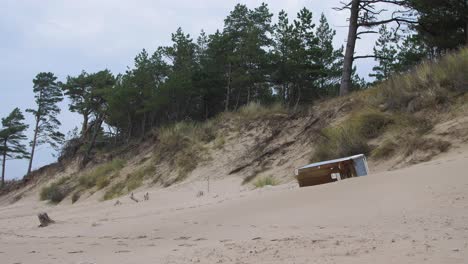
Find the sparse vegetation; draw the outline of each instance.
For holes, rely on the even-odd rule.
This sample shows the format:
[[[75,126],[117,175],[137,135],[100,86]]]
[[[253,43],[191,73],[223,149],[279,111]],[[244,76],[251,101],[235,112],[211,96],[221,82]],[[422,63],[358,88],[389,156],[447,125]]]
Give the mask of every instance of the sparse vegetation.
[[[384,141],[377,147],[377,148],[372,151],[371,156],[376,159],[381,159],[386,158],[393,155],[395,153],[398,148],[398,146],[397,144],[394,140],[388,139]]]
[[[94,188],[101,189],[109,185],[111,178],[115,177],[118,172],[124,166],[125,162],[120,159],[114,159],[113,161],[99,166],[90,172],[79,177],[77,181],[71,176],[65,177],[42,188],[40,195],[40,200],[48,200],[54,203],[58,203],[61,201],[72,192],[75,191],[72,196],[72,203],[76,202],[80,197],[83,190]]]
[[[125,183],[126,182],[122,181],[111,186],[105,193],[103,199],[105,200],[109,200],[120,196],[124,194]]]
[[[64,177],[42,188],[40,192],[40,200],[47,200],[53,203],[58,203],[62,201],[72,190],[73,189],[69,182],[70,178],[71,177]]]
[[[417,136],[412,136],[408,138],[404,147],[404,156],[408,156],[412,154],[417,151],[423,151],[430,155],[434,155],[438,154],[442,152],[446,152],[451,146],[450,142],[442,140]]]
[[[167,159],[176,169],[178,174],[176,181],[184,180],[190,172],[195,169],[199,162],[205,159],[206,150],[204,144],[208,143],[216,138],[215,127],[213,122],[207,122],[202,124],[189,122],[180,122],[180,123],[160,129],[159,134],[159,144],[155,154],[155,161],[160,162]]]
[[[115,198],[130,192],[140,187],[143,183],[145,177],[150,176],[154,174],[155,170],[154,166],[144,166],[132,173],[127,175],[125,179],[112,186],[108,189],[104,195],[103,200],[107,200]]]
[[[276,114],[285,114],[287,113],[287,109],[280,103],[276,103],[272,105],[266,106],[261,104],[257,102],[252,102],[240,108],[237,112],[238,117],[240,118],[244,121],[248,121],[256,119],[258,119],[266,117],[270,117]]]
[[[359,114],[352,117],[350,121],[354,123],[349,126],[355,126],[358,131],[359,135],[366,138],[374,138],[382,134],[389,125],[393,123],[393,120],[390,115],[371,109],[367,110],[362,110]]]
[[[226,142],[226,139],[224,135],[221,135],[217,137],[216,138],[214,142],[214,148],[217,149],[222,149],[224,146]]]
[[[116,176],[115,174],[119,171],[124,167],[125,163],[122,159],[115,159],[110,162],[99,166],[87,174],[83,175],[79,178],[79,183],[81,187],[89,189],[90,188],[96,187],[100,190],[110,184],[110,179]]]
[[[254,182],[254,186],[257,188],[262,188],[266,186],[274,186],[279,184],[279,183],[274,177],[270,176],[265,176],[267,177],[262,177],[258,179]]]
[[[77,192],[74,192],[71,199],[72,199],[72,203],[74,203],[78,201],[81,196],[81,193],[79,191],[75,191]]]
[[[468,49],[465,48],[455,53],[448,54],[436,62],[426,62],[415,68],[410,73],[392,76],[388,81],[384,82],[373,89],[377,99],[376,103],[383,105],[386,109],[413,112],[419,111],[426,108],[436,108],[442,105],[448,104],[455,95],[468,92],[468,76],[465,71],[468,67]]]
[[[370,139],[381,136],[388,131],[398,140],[398,144],[402,146],[404,156],[408,156],[417,150],[423,150],[428,146],[440,153],[451,147],[443,142],[427,142],[420,137],[431,130],[435,121],[430,115],[421,114],[425,109],[448,111],[454,101],[458,110],[460,107],[458,97],[463,97],[468,90],[468,76],[466,72],[468,65],[468,49],[464,48],[458,52],[446,55],[436,62],[425,62],[414,68],[410,73],[395,75],[371,89],[352,95],[365,107],[349,117],[338,126],[324,128],[323,137],[317,144],[312,160],[316,161],[329,159],[361,153],[367,154],[371,149],[368,143]],[[374,158],[383,158],[395,154],[396,141],[384,141],[371,153]],[[382,111],[374,110],[380,108]],[[408,136],[402,137],[403,134]]]
[[[331,127],[327,128],[322,131],[322,139],[319,140],[312,158],[312,162],[333,159],[352,155],[369,153],[370,147],[367,142],[369,140],[363,136],[359,128],[352,123],[348,124],[345,124],[341,126]]]

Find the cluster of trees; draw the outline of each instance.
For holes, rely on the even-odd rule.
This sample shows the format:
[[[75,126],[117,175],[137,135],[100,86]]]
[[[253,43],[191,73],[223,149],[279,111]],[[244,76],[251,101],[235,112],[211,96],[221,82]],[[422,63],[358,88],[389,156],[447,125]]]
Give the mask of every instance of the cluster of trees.
[[[196,41],[179,28],[172,36],[173,45],[166,47],[159,47],[151,54],[144,50],[135,57],[133,66],[124,73],[113,77],[108,70],[91,74],[84,72],[78,76],[68,77],[62,88],[71,99],[70,110],[83,115],[83,126],[80,133],[82,138],[94,137],[90,134],[99,135],[103,122],[112,128],[111,133],[123,141],[142,136],[152,127],[183,120],[204,120],[224,111],[234,110],[250,102],[270,103],[277,100],[291,107],[323,97],[337,94],[342,62],[342,48],[334,50],[333,43],[334,32],[322,14],[318,26],[313,21],[312,13],[304,7],[298,14],[295,20],[289,21],[287,14],[283,11],[279,14],[279,23],[272,24],[272,15],[265,3],[254,9],[238,4],[225,20],[223,30],[209,35],[202,31]]]
[[[158,47],[152,55],[143,49],[134,59],[134,65],[122,74],[114,75],[108,70],[90,73],[84,71],[76,76],[68,76],[64,82],[58,82],[53,73],[40,73],[33,79],[36,108],[25,110],[34,116],[34,134],[29,152],[23,144],[27,127],[24,123],[24,117],[19,109],[14,109],[2,122],[0,133],[0,153],[3,158],[2,183],[4,177],[5,163],[7,159],[29,158],[28,175],[31,171],[36,145],[47,144],[59,149],[64,143],[64,135],[59,132],[60,123],[56,116],[61,112],[57,104],[67,96],[69,103],[69,110],[82,116],[82,123],[73,140],[64,145],[69,148],[71,143],[84,154],[83,165],[89,160],[93,149],[99,143],[124,143],[134,138],[142,138],[151,128],[183,120],[204,120],[224,111],[230,111],[252,102],[270,103],[278,101],[289,107],[312,102],[319,98],[347,93],[352,90],[365,87],[364,81],[355,74],[354,61],[361,58],[375,58],[378,63],[371,75],[378,81],[386,80],[392,73],[405,71],[422,59],[434,57],[467,43],[467,0],[351,0],[338,9],[350,11],[348,39],[345,47],[334,48],[333,41],[335,34],[323,14],[315,25],[312,12],[304,7],[291,22],[284,11],[279,12],[277,23],[272,22],[273,15],[265,3],[251,10],[245,5],[238,4],[225,19],[223,29],[209,35],[202,31],[196,40],[179,28],[172,36],[172,46]],[[372,55],[355,55],[355,44],[361,35],[381,33]],[[381,18],[385,10],[379,8],[382,3],[398,7],[389,18]]]
[[[392,73],[404,71],[423,59],[436,57],[446,52],[468,44],[468,0],[350,0],[349,0],[344,2],[342,7],[336,8],[338,10],[349,10],[350,14],[347,41],[340,87],[340,95],[348,94],[352,87],[352,71],[353,63],[356,59],[369,58],[375,58],[380,65],[373,69],[377,72],[373,75],[379,81],[386,79]],[[358,39],[364,34],[381,34],[373,55],[355,55],[355,46]],[[392,33],[386,27],[392,23]],[[403,35],[398,35],[403,28]],[[374,28],[381,26],[380,31]],[[388,11],[389,6],[393,11]]]

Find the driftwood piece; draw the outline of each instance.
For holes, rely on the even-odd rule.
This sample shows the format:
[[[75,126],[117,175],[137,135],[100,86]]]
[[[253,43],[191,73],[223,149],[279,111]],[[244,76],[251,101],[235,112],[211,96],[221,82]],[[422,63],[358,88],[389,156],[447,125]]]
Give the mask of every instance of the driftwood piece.
[[[47,213],[43,212],[38,214],[38,218],[40,222],[39,228],[40,227],[45,227],[51,224],[56,222],[50,218]]]
[[[133,193],[131,193],[130,198],[131,199],[135,202],[138,203],[139,201],[139,200],[135,198]]]

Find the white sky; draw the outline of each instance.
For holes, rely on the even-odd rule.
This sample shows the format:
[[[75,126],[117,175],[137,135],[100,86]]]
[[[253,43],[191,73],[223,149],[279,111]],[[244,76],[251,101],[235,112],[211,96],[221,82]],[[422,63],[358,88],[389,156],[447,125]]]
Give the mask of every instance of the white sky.
[[[274,0],[268,1],[246,0],[242,1],[220,0],[174,0],[170,1],[154,0],[12,0],[2,0],[0,4],[0,34],[3,38],[0,42],[0,117],[4,117],[15,107],[20,107],[23,112],[27,108],[34,107],[34,100],[32,90],[32,80],[38,72],[51,71],[63,81],[67,75],[78,75],[83,69],[92,72],[108,68],[114,73],[124,72],[127,66],[131,66],[135,55],[144,48],[151,52],[159,46],[170,44],[170,36],[179,26],[195,39],[202,28],[208,33],[212,33],[217,29],[222,29],[224,19],[238,2],[246,4],[251,8],[257,7],[262,2],[268,3],[270,9],[275,15],[275,22],[279,11],[284,8],[292,20],[301,8],[306,7],[311,10],[317,24],[321,13],[325,13],[331,25],[337,32],[335,43],[337,47],[344,45],[347,32],[347,12],[338,12],[331,9],[340,5],[338,0],[323,1],[317,0]],[[67,111],[67,104],[63,102],[60,120],[63,124],[61,130],[64,134],[76,126],[80,126],[80,117]],[[36,155],[33,167],[38,168],[54,161],[53,152],[48,146],[40,146]],[[27,169],[27,160],[7,162],[7,179],[22,177]],[[374,43],[373,37],[359,41],[357,45],[357,54],[371,54]],[[357,63],[359,75],[366,77],[374,65],[370,59]],[[27,135],[32,135],[32,117],[26,114],[30,128]]]

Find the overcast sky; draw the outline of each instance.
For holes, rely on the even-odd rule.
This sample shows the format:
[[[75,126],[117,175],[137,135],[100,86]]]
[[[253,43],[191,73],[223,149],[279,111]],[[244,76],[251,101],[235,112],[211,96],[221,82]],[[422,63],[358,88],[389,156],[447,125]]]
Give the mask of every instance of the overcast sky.
[[[151,52],[159,46],[170,44],[170,34],[180,27],[195,38],[202,28],[208,33],[212,33],[217,29],[222,29],[224,19],[238,2],[243,3],[253,9],[264,1],[248,0],[241,1],[221,0],[83,0],[2,0],[0,11],[0,90],[0,117],[5,117],[14,107],[18,107],[23,111],[27,108],[34,107],[34,100],[32,90],[32,80],[38,72],[49,71],[54,73],[63,81],[67,75],[78,75],[84,68],[88,73],[108,68],[114,73],[124,72],[127,66],[132,65],[134,56],[144,48]],[[335,45],[338,47],[344,44],[347,32],[346,23],[347,13],[334,11],[332,7],[339,6],[339,0],[271,0],[266,2],[275,15],[274,22],[280,9],[286,10],[292,20],[298,11],[305,6],[312,11],[317,24],[321,12],[325,13],[332,27],[336,29]],[[60,120],[63,124],[61,130],[64,134],[76,126],[80,126],[81,118],[67,111],[67,103],[63,102]],[[33,168],[38,168],[56,160],[52,155],[53,151],[47,146],[40,146],[34,160]],[[27,170],[27,160],[7,162],[7,179],[22,177]],[[373,38],[359,41],[357,48],[357,54],[365,54],[372,52]],[[373,65],[371,60],[357,63],[359,75],[366,77]],[[32,116],[26,114],[28,123],[32,124]],[[32,125],[27,134],[32,135]]]

